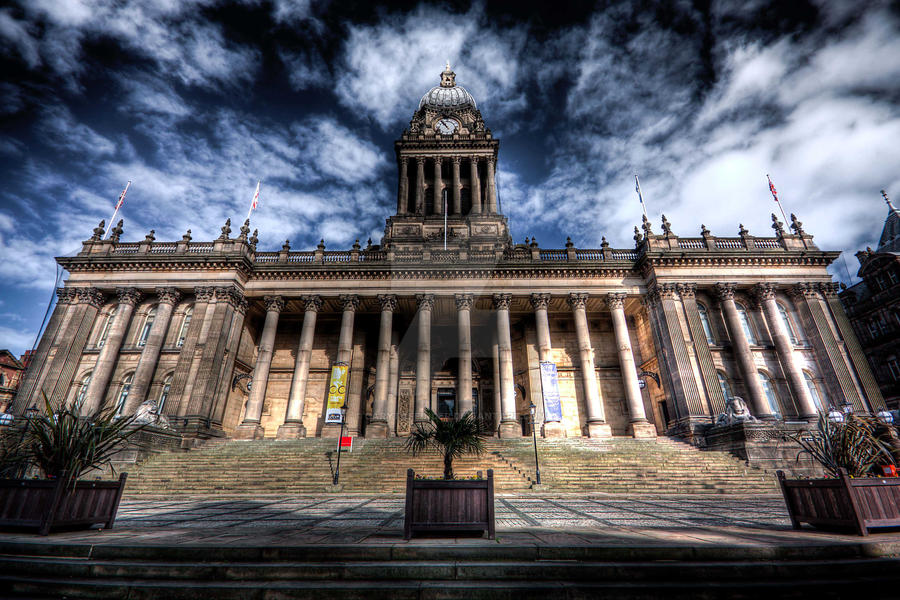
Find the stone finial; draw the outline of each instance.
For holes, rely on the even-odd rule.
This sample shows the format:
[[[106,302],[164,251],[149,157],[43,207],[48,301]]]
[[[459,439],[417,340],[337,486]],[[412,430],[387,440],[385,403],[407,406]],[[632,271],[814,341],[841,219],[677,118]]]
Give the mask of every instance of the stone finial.
[[[538,245],[534,236],[531,237],[530,246],[532,248],[537,248],[538,246]]]
[[[605,251],[609,246],[609,244],[604,235],[601,238],[601,249]]]
[[[801,236],[806,232],[802,228],[802,223],[797,218],[793,212],[790,217],[792,222],[790,228],[794,231],[796,235]]]
[[[192,240],[191,229],[188,229],[184,235],[182,237],[182,241],[186,243],[188,243]]]
[[[249,245],[255,249],[258,243],[258,229],[254,229],[249,240]]]
[[[565,246],[567,249],[572,248],[574,248],[574,244],[569,236],[568,238],[567,236]]]
[[[101,241],[104,233],[105,233],[105,220],[100,220],[98,227],[94,228],[92,238],[91,236],[90,241]]]
[[[653,233],[651,224],[645,214],[642,217],[642,228],[644,232],[645,236],[649,238]]]
[[[771,215],[772,222],[771,226],[778,236],[782,236],[785,232],[783,226],[784,224],[778,220],[777,216],[773,212]]]
[[[240,228],[239,233],[239,239],[243,240],[247,240],[250,232],[250,228],[249,225],[251,219],[247,218]]]
[[[282,251],[287,252],[289,252],[291,248],[289,239],[286,239],[282,246]]]
[[[891,211],[895,210],[890,199],[887,195],[885,190],[881,189],[880,192],[883,197],[884,200],[888,206]]]
[[[739,224],[739,232],[738,232],[741,237],[745,237],[745,236],[749,235],[749,231],[745,228],[743,224],[741,224],[743,223]]]
[[[144,242],[149,244],[154,242],[155,240],[155,230],[151,229],[149,233],[145,236],[145,238]]]
[[[366,250],[371,250],[372,246],[372,240],[370,236],[367,240],[367,243]]]
[[[231,232],[231,219],[229,218],[225,221],[225,225],[221,229],[221,234],[218,240],[228,240]]]
[[[317,246],[317,250],[322,251],[324,251],[326,247],[324,241],[324,239],[322,238]]]
[[[635,241],[635,246],[640,246],[643,241],[643,237],[639,230],[637,226],[635,226],[634,229],[634,235],[633,237]]]
[[[111,231],[110,238],[109,238],[113,243],[118,243],[123,232],[123,225],[124,221],[122,218]]]
[[[362,248],[361,247],[359,243],[359,239],[356,239],[353,245],[352,246],[352,250],[357,251],[358,251]]]
[[[706,224],[701,224],[701,228],[700,233],[702,237],[708,237],[711,235],[710,230],[704,225]]]
[[[663,233],[667,236],[674,235],[671,228],[671,224],[668,220],[664,214],[662,214],[662,227]]]

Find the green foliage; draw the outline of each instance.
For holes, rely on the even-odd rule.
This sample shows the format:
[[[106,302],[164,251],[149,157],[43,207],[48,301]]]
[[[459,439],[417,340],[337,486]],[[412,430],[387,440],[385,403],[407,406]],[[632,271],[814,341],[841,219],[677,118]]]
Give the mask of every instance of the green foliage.
[[[69,407],[63,404],[55,406],[44,396],[44,408],[28,419],[23,432],[19,429],[7,432],[3,441],[5,451],[0,462],[0,468],[6,471],[2,476],[10,476],[11,464],[19,471],[33,466],[38,468],[45,477],[52,478],[65,477],[72,482],[89,470],[111,466],[111,460],[129,438],[144,427],[134,425],[135,416],[117,417],[115,408],[99,409],[88,415],[81,415],[79,405]],[[20,440],[13,439],[16,435],[21,436]]]
[[[456,458],[469,454],[481,455],[484,451],[484,439],[492,434],[490,428],[474,416],[471,412],[467,412],[457,419],[442,419],[430,409],[425,410],[429,423],[417,423],[406,442],[406,449],[415,456],[430,448],[442,453],[444,465],[444,479],[453,479],[452,461]]]
[[[880,464],[893,464],[894,460],[889,447],[881,435],[884,426],[873,416],[849,414],[845,416],[845,422],[835,423],[829,420],[825,414],[820,414],[815,431],[803,430],[789,436],[802,447],[800,454],[808,454],[832,476],[837,477],[840,468],[845,468],[851,477],[865,477],[874,466]]]

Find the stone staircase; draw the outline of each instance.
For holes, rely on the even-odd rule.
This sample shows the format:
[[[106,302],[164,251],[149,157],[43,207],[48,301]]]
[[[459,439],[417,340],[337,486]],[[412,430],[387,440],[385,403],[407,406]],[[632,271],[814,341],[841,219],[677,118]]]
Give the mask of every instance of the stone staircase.
[[[582,439],[538,440],[542,480],[540,490],[547,493],[634,493],[663,494],[682,493],[773,494],[778,492],[773,474],[752,468],[727,453],[703,451],[671,439],[645,440],[617,438],[606,440]],[[188,452],[156,455],[130,471],[125,495],[219,494],[286,494],[331,492],[332,474],[336,464],[335,439],[236,441],[216,444]],[[352,451],[341,455],[340,491],[347,493],[403,494],[407,468],[434,478],[442,474],[442,460],[436,452],[413,457],[404,450],[404,439],[370,440],[355,437]],[[470,477],[493,468],[497,493],[519,493],[535,488],[534,452],[531,440],[490,440],[482,457],[464,457],[453,462],[456,477]]]

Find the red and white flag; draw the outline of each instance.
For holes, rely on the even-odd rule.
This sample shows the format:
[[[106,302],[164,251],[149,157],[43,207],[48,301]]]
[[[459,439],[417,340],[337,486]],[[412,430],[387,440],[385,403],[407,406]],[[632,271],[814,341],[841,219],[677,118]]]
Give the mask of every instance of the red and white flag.
[[[260,189],[260,182],[259,180],[252,200],[250,209],[251,211],[257,208],[258,204]]]
[[[767,173],[767,177],[770,191],[772,195],[775,202],[778,203],[779,201],[776,189],[769,175]]]
[[[125,188],[119,197],[116,205],[114,210],[118,211],[121,207],[123,205],[126,194],[130,186],[131,182],[130,179],[127,183]]]

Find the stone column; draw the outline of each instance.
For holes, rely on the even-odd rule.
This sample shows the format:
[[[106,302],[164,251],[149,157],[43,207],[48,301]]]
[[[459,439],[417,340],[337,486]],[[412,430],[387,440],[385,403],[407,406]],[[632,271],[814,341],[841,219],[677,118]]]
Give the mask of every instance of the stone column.
[[[818,410],[809,393],[803,374],[794,359],[793,347],[790,341],[790,336],[782,320],[775,298],[775,286],[768,283],[759,283],[754,288],[754,293],[763,309],[768,328],[772,336],[778,358],[786,377],[792,393],[796,401],[796,406],[800,417],[809,420],[817,418]]]
[[[408,210],[408,158],[404,156],[398,158],[399,168],[398,194],[397,211],[397,215],[402,215],[407,214]]]
[[[208,331],[208,308],[214,300],[214,288],[210,286],[202,286],[194,288],[195,298],[192,317],[184,343],[180,351],[170,391],[169,408],[165,414],[183,417],[189,413],[192,385],[196,375],[197,364],[202,353],[203,343],[201,336],[204,331]]]
[[[317,314],[323,303],[320,296],[302,296],[305,307],[304,318],[298,347],[295,359],[294,370],[292,378],[288,404],[283,425],[279,426],[276,436],[279,439],[292,439],[306,437],[307,431],[302,421],[315,330]]]
[[[444,214],[444,206],[442,196],[442,159],[438,157],[434,157],[434,176],[433,180],[434,200],[435,214]]]
[[[611,312],[617,348],[620,367],[629,415],[629,430],[634,438],[645,438],[656,437],[656,428],[647,421],[646,417],[631,345],[624,308],[625,293],[608,293],[606,301]]]
[[[497,214],[498,210],[497,201],[495,175],[495,166],[496,158],[490,156],[487,160],[487,174],[486,191],[488,208],[487,212],[491,214]]]
[[[387,416],[387,409],[388,391],[390,380],[390,365],[392,322],[392,316],[397,304],[397,299],[395,295],[379,295],[378,299],[381,306],[381,318],[379,334],[379,342],[376,363],[376,376],[372,419],[366,430],[366,437],[379,438],[387,438],[390,431]]]
[[[551,294],[541,293],[531,294],[530,300],[535,313],[538,357],[540,362],[550,361],[551,344],[548,315],[548,308]],[[560,421],[547,421],[546,407],[542,407],[539,411],[544,420],[542,431],[543,436],[550,438],[565,437],[565,431]],[[541,377],[542,373],[539,368],[538,375],[538,382],[543,390]]]
[[[679,283],[676,288],[681,299],[690,333],[696,359],[701,373],[703,385],[708,402],[710,416],[714,418],[725,411],[726,407],[725,400],[710,349],[709,342],[702,324],[696,298],[696,283]]]
[[[469,294],[455,294],[455,301],[458,313],[458,367],[457,390],[457,418],[473,410],[472,383],[472,356],[471,333],[471,308],[473,301],[473,296]]]
[[[357,418],[352,415],[354,401],[352,394],[354,379],[353,365],[350,363],[353,356],[353,345],[355,312],[359,304],[359,297],[355,295],[345,295],[338,297],[342,307],[342,317],[338,343],[338,349],[334,364],[345,364],[348,368],[345,402],[347,408],[345,416],[348,436],[350,434],[351,424]],[[322,431],[322,437],[337,437],[340,433],[340,424],[331,423],[325,425]]]
[[[424,197],[425,195],[425,178],[424,171],[425,157],[415,157],[417,167],[416,180],[415,200],[416,214],[419,215],[424,215],[425,211]]]
[[[470,159],[470,187],[472,202],[472,214],[479,214],[482,212],[482,208],[480,184],[478,173],[478,157],[473,155]]]
[[[141,301],[141,294],[136,288],[118,288],[116,292],[119,299],[118,308],[106,340],[98,356],[86,394],[82,414],[90,414],[99,408],[103,407],[108,386],[135,307]]]
[[[220,366],[218,372],[214,372],[213,376],[216,380],[212,396],[213,400],[211,409],[209,412],[210,428],[221,430],[235,371],[234,365],[240,348],[240,342],[243,332],[244,319],[249,308],[249,302],[245,297],[242,291],[236,288],[232,288],[228,303],[230,307],[230,315],[226,321],[229,334],[225,341],[222,357],[218,362]]]
[[[493,294],[493,303],[496,311],[501,397],[501,420],[498,433],[501,438],[522,437],[522,432],[518,422],[515,399],[514,374],[510,330],[509,307],[511,300],[511,294]]]
[[[502,413],[502,405],[501,382],[499,352],[499,345],[497,340],[496,329],[493,336],[492,351],[493,379],[493,427],[494,435],[499,435]]]
[[[165,288],[161,287],[156,289],[158,301],[156,318],[153,323],[134,375],[132,386],[123,410],[123,415],[130,415],[135,413],[140,404],[146,400],[148,390],[152,382],[160,354],[171,319],[174,307],[181,298],[181,294],[177,289],[169,287]]]
[[[741,372],[747,392],[750,397],[749,402],[753,412],[758,418],[770,420],[774,418],[762,389],[758,373],[747,338],[744,332],[733,297],[734,297],[735,283],[717,283],[715,289],[721,304],[736,361]]]
[[[570,293],[567,300],[572,309],[575,323],[584,390],[587,422],[586,429],[588,437],[611,437],[611,428],[605,421],[605,415],[596,375],[594,363],[594,355],[591,343],[586,314],[585,304],[588,296],[583,293]]]
[[[397,427],[398,397],[399,377],[399,353],[398,349],[399,341],[399,336],[397,332],[392,332],[389,365],[389,376],[387,398],[387,413],[388,435],[392,437],[396,435]]]
[[[461,157],[457,156],[451,157],[452,177],[452,214],[461,214],[460,181],[460,165]]]
[[[279,316],[285,305],[283,298],[279,296],[266,296],[264,299],[267,311],[259,346],[256,363],[254,368],[252,384],[245,412],[243,421],[236,429],[234,433],[234,439],[259,439],[264,437],[264,430],[260,423],[263,406],[267,388],[267,383],[272,360]]]
[[[418,422],[424,422],[428,420],[424,410],[430,407],[431,394],[431,318],[434,301],[434,296],[430,294],[418,294],[416,297],[419,305],[418,324],[418,331],[414,421]]]

